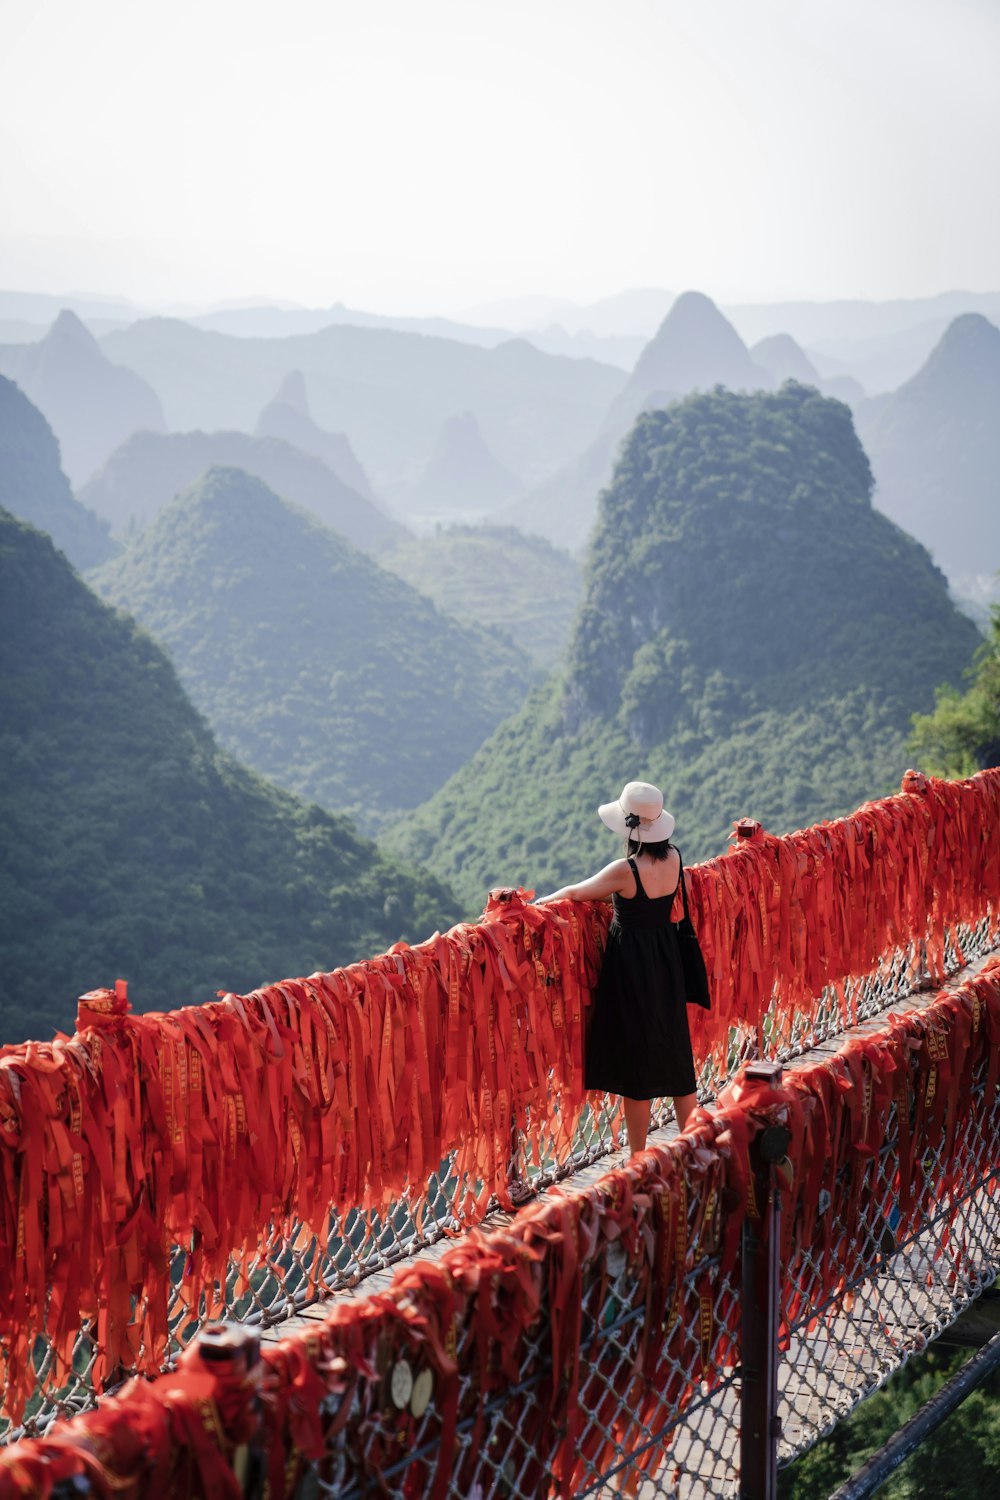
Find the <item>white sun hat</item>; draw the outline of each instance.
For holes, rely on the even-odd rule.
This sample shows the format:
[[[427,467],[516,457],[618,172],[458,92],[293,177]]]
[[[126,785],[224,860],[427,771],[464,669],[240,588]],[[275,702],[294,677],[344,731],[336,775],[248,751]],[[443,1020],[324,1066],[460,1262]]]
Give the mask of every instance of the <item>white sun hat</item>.
[[[669,839],[675,827],[675,819],[663,806],[663,796],[659,789],[647,782],[633,781],[626,784],[618,801],[599,806],[598,813],[602,821],[613,831],[624,837],[646,843],[656,843]]]

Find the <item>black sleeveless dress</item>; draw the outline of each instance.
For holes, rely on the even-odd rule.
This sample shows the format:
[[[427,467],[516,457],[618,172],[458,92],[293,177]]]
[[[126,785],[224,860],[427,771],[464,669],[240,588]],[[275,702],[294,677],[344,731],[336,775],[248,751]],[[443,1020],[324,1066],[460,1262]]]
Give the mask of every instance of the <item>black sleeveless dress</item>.
[[[585,1087],[641,1100],[694,1093],[696,1085],[678,942],[671,912],[676,891],[657,899],[646,896],[634,858],[628,859],[638,887],[634,898],[613,895],[614,916],[610,925],[586,1047]]]

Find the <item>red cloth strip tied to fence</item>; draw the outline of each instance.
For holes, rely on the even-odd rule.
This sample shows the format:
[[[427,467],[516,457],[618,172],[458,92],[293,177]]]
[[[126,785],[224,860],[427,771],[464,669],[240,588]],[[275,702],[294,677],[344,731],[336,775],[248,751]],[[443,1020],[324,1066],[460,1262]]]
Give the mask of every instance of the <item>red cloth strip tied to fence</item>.
[[[996,929],[1000,921],[1000,768],[955,783],[907,772],[903,793],[861,806],[853,815],[778,838],[762,833],[738,842],[730,854],[690,870],[692,914],[706,959],[712,991],[713,1011],[689,1013],[696,1057],[724,1059],[729,1026],[757,1030],[770,1006],[774,1026],[766,1041],[772,1051],[786,1041],[792,1022],[812,1019],[825,986],[837,986],[843,1003],[843,981],[876,970],[881,957],[896,949],[908,950],[916,968],[938,983],[944,976],[945,936],[957,941],[956,927],[988,918]]]
[[[551,1370],[536,1390],[508,1401],[505,1422],[537,1457],[537,1470],[518,1478],[524,1492],[567,1495],[638,1446],[636,1473],[652,1473],[663,1462],[671,1440],[642,1452],[642,1441],[669,1402],[679,1415],[701,1384],[738,1360],[732,1309],[739,1303],[739,1240],[744,1218],[765,1211],[750,1186],[752,1141],[767,1124],[785,1123],[791,1136],[784,1180],[782,1264],[786,1290],[797,1285],[788,1270],[807,1248],[820,1267],[807,1307],[786,1302],[787,1319],[818,1312],[838,1290],[885,1258],[885,1244],[869,1248],[866,1266],[823,1258],[826,1224],[858,1221],[857,1188],[896,1108],[909,1127],[899,1132],[897,1178],[902,1215],[894,1239],[904,1241],[920,1193],[940,1203],[996,1181],[995,1096],[1000,1071],[1000,960],[994,958],[978,975],[813,1066],[788,1072],[777,1089],[741,1076],[726,1092],[715,1115],[701,1111],[685,1135],[645,1153],[583,1191],[551,1194],[497,1233],[473,1231],[435,1264],[418,1261],[398,1272],[387,1294],[341,1301],[311,1330],[263,1350],[260,1365],[233,1380],[189,1349],[176,1372],[149,1384],[136,1380],[97,1410],[0,1453],[0,1500],[46,1500],[60,1480],[84,1473],[101,1500],[239,1495],[233,1467],[244,1444],[263,1456],[273,1500],[293,1492],[304,1456],[322,1462],[337,1434],[347,1438],[340,1484],[375,1480],[390,1465],[403,1463],[392,1491],[440,1500],[446,1485],[463,1494],[488,1477],[481,1445],[485,1401],[524,1379],[524,1342],[532,1336]],[[602,1306],[612,1245],[625,1258],[628,1305],[642,1314],[631,1372],[608,1371],[615,1382],[599,1411],[579,1405],[584,1288]],[[390,1373],[403,1356],[412,1372],[432,1372],[434,1453],[414,1455],[414,1418],[392,1398]],[[591,1327],[586,1352],[588,1379],[605,1358],[600,1327]],[[960,1151],[954,1123],[959,1113],[971,1124]],[[934,1153],[937,1176],[928,1183],[924,1160]],[[823,1192],[831,1194],[830,1208],[818,1211]],[[473,1440],[456,1441],[460,1423]]]
[[[160,1369],[168,1341],[169,1247],[190,1247],[180,1291],[196,1315],[213,1316],[231,1253],[248,1260],[267,1237],[273,1245],[298,1220],[302,1237],[327,1236],[331,1212],[384,1205],[405,1192],[416,1201],[450,1149],[459,1182],[479,1182],[478,1203],[455,1204],[482,1217],[492,1193],[505,1203],[513,1126],[531,1146],[543,1132],[567,1150],[583,1095],[583,1029],[606,921],[603,913],[585,907],[563,919],[500,897],[478,926],[462,925],[417,947],[398,945],[379,959],[167,1014],[129,1015],[123,993],[98,992],[82,1001],[75,1037],[0,1049],[0,1357],[9,1414],[17,1420],[36,1381],[29,1363],[35,1340],[43,1331],[56,1352],[47,1384],[64,1385],[81,1321],[92,1317],[98,1355],[95,1384],[120,1369]],[[549,1090],[553,1076],[564,1085],[561,1102]]]
[[[97,1350],[95,1383],[121,1370],[156,1371],[166,1349],[170,1245],[189,1250],[180,1291],[196,1318],[214,1314],[231,1254],[247,1264],[260,1245],[278,1245],[296,1220],[304,1237],[327,1235],[331,1211],[382,1206],[405,1192],[415,1202],[450,1150],[464,1200],[455,1206],[468,1219],[483,1214],[492,1193],[505,1203],[513,1128],[536,1154],[542,1136],[564,1157],[583,1101],[582,1054],[586,1006],[596,976],[608,908],[568,902],[539,909],[508,892],[491,901],[483,921],[366,962],[167,1014],[128,1015],[123,999],[106,994],[82,1005],[76,1037],[0,1049],[0,1358],[8,1415],[17,1420],[36,1385],[64,1385],[79,1327],[90,1318]],[[690,872],[692,909],[712,979],[713,1010],[691,1014],[697,1056],[723,1071],[730,1026],[759,1027],[775,996],[773,1046],[800,1014],[810,1015],[822,988],[871,969],[887,949],[906,947],[935,974],[941,971],[945,933],[1000,911],[1000,770],[953,783],[909,775],[904,793],[785,838],[760,834]],[[40,1379],[31,1369],[31,1350],[43,1334],[55,1355]]]

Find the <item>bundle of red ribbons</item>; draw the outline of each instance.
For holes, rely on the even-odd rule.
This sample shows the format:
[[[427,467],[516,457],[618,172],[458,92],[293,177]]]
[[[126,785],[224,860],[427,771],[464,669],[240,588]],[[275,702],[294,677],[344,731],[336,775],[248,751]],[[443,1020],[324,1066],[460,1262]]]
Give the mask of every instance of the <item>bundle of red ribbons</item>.
[[[994,1175],[999,1144],[996,1094],[1000,1065],[1000,960],[994,959],[980,974],[817,1064],[786,1073],[779,1087],[740,1077],[684,1136],[634,1159],[587,1189],[558,1195],[521,1212],[507,1229],[487,1235],[474,1230],[435,1264],[416,1262],[398,1272],[387,1294],[338,1302],[310,1331],[265,1349],[259,1366],[247,1372],[208,1366],[195,1348],[184,1354],[179,1370],[150,1384],[136,1380],[94,1412],[0,1453],[0,1500],[47,1500],[59,1481],[85,1474],[99,1500],[239,1496],[239,1454],[258,1453],[274,1500],[293,1493],[304,1456],[322,1461],[334,1439],[343,1438],[339,1483],[372,1481],[394,1466],[393,1493],[440,1496],[490,1484],[485,1404],[523,1380],[534,1348],[548,1370],[534,1391],[506,1396],[503,1430],[519,1436],[519,1483],[533,1493],[574,1493],[628,1451],[640,1451],[639,1468],[651,1473],[663,1462],[670,1445],[644,1441],[738,1356],[739,1242],[744,1218],[768,1212],[751,1186],[754,1139],[767,1125],[784,1124],[791,1135],[783,1171],[782,1258],[786,1325],[815,1316],[885,1254],[887,1233],[902,1243],[924,1212],[939,1212]],[[583,1328],[581,1305],[602,1306],[612,1246],[627,1272],[614,1271],[642,1326],[631,1371],[620,1368],[620,1346],[598,1325]],[[896,1141],[892,1176],[901,1215],[893,1227],[887,1211],[879,1243],[830,1231],[874,1217],[862,1195],[876,1190],[875,1149]],[[414,1456],[416,1418],[393,1394],[391,1375],[401,1359],[432,1391],[429,1456]],[[600,1410],[577,1401],[584,1358],[592,1392],[594,1369],[608,1368]],[[810,1277],[792,1274],[809,1251]]]
[[[81,1002],[76,1036],[0,1049],[0,1353],[7,1414],[17,1419],[38,1382],[30,1357],[40,1335],[55,1351],[43,1378],[52,1389],[65,1384],[79,1328],[88,1317],[96,1330],[96,1383],[118,1371],[159,1369],[168,1341],[168,1296],[182,1296],[198,1315],[216,1310],[230,1255],[243,1262],[299,1224],[302,1236],[327,1236],[331,1212],[385,1205],[405,1192],[415,1202],[450,1151],[463,1198],[455,1207],[469,1220],[483,1213],[492,1193],[505,1204],[512,1137],[518,1132],[535,1154],[542,1140],[565,1155],[583,1102],[583,1046],[587,1005],[599,966],[608,908],[565,902],[539,909],[506,891],[492,898],[482,921],[360,964],[166,1014],[130,1015],[123,993],[99,992]],[[692,910],[713,985],[713,1010],[691,1014],[696,1053],[723,1066],[731,1026],[755,1027],[776,1000],[775,1040],[812,1007],[824,986],[870,970],[887,950],[906,948],[933,973],[942,970],[945,933],[1000,912],[1000,770],[952,784],[909,775],[902,794],[863,807],[852,816],[778,839],[759,832],[725,855],[689,871]],[[189,1249],[181,1288],[170,1286],[170,1246]]]

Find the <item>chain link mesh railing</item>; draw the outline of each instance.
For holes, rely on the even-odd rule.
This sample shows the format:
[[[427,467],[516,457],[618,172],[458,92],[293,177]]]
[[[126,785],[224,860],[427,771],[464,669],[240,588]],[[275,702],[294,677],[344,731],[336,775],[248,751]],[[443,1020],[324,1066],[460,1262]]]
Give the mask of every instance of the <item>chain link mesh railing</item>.
[[[813,1242],[797,1246],[799,1222],[785,1229],[793,1248],[782,1265],[781,1303],[794,1311],[783,1324],[779,1370],[780,1458],[784,1464],[799,1456],[948,1326],[1000,1273],[1000,1099],[984,1052],[954,1119],[934,1144],[921,1137],[918,1160],[909,1167],[913,1201],[901,1210],[901,1190],[909,1168],[898,1130],[901,1108],[918,1115],[933,1086],[919,1068],[912,1040],[914,1083],[906,1104],[897,1084],[879,1149],[860,1165],[857,1151],[839,1168],[834,1189],[820,1192]],[[685,1314],[663,1322],[663,1343],[652,1377],[642,1351],[649,1338],[647,1283],[610,1245],[603,1263],[592,1264],[582,1284],[581,1359],[572,1495],[684,1496],[699,1500],[737,1494],[739,1480],[740,1276],[720,1277],[718,1256],[696,1262],[683,1279]],[[447,1496],[503,1496],[518,1500],[554,1492],[565,1425],[525,1422],[536,1395],[551,1389],[551,1351],[543,1334],[525,1343],[520,1367],[507,1390],[458,1423],[457,1462],[447,1477]],[[314,1467],[298,1493],[353,1499],[372,1494],[424,1494],[430,1481],[442,1418],[431,1412],[415,1423],[377,1393],[373,1407],[358,1406],[323,1461]],[[689,1238],[698,1243],[694,1198],[688,1200]],[[419,1455],[429,1467],[415,1485],[413,1461]],[[697,1370],[712,1374],[699,1385]]]
[[[553,1193],[487,1237],[474,1232],[433,1264],[420,1262],[400,1271],[382,1296],[350,1298],[265,1351],[265,1386],[238,1378],[215,1396],[220,1461],[189,1445],[182,1464],[167,1444],[174,1493],[207,1494],[205,1463],[237,1461],[227,1429],[259,1443],[257,1475],[269,1461],[275,1496],[511,1497],[516,1500],[551,1494],[722,1497],[735,1493],[739,1460],[742,1320],[756,1299],[744,1296],[738,1251],[741,1226],[753,1221],[757,1240],[780,1246],[781,1283],[773,1327],[781,1316],[780,1408],[785,1462],[804,1450],[959,1314],[1000,1269],[1000,962],[994,961],[926,1004],[851,1038],[837,1052],[803,1057],[781,1077],[742,1075],[690,1132],[577,1190]],[[98,1494],[111,1496],[119,1480],[106,1476],[118,1443],[133,1466],[137,1452],[130,1426],[187,1403],[205,1428],[205,1370],[196,1349],[185,1352],[157,1407],[157,1387],[139,1384],[82,1421],[102,1426],[77,1449],[71,1424],[48,1448],[21,1444],[16,1472],[72,1472],[81,1455],[100,1453]],[[778,1164],[763,1148],[776,1128],[789,1155]],[[230,1406],[239,1393],[259,1414],[249,1422]],[[778,1188],[783,1206],[775,1221],[765,1181]],[[284,1392],[257,1404],[257,1388]]]
[[[863,1167],[853,1193],[857,1216],[825,1227],[822,1220],[833,1211],[824,1201],[817,1225],[817,1242],[830,1235],[829,1254],[836,1267],[837,1291],[823,1297],[815,1246],[803,1246],[786,1269],[786,1294],[804,1309],[790,1323],[781,1366],[782,1462],[791,1462],[827,1433],[860,1402],[947,1328],[1000,1273],[1000,1097],[987,1101],[986,1065],[979,1069],[955,1127],[954,1160],[960,1167],[953,1180],[945,1168],[946,1138],[924,1149],[919,1161],[912,1221],[901,1217],[899,1102],[891,1107],[883,1146]],[[842,1179],[858,1166],[842,1168]],[[843,1179],[841,1199],[849,1197]]]
[[[569,1102],[565,1118],[559,1084],[549,1073],[549,1098],[527,1104],[505,1144],[501,1135],[491,1148],[502,1169],[490,1175],[462,1145],[447,1152],[430,1178],[405,1183],[394,1200],[377,1208],[330,1210],[322,1232],[302,1218],[276,1215],[260,1238],[256,1255],[233,1255],[220,1279],[193,1298],[186,1278],[195,1244],[177,1243],[169,1250],[166,1315],[169,1336],[163,1357],[168,1367],[207,1319],[225,1316],[264,1331],[322,1300],[363,1285],[366,1279],[470,1228],[497,1202],[490,1191],[503,1192],[516,1203],[607,1155],[621,1143],[621,1118],[608,1101]],[[763,1052],[788,1061],[854,1023],[872,1019],[929,985],[931,971],[937,979],[992,948],[997,939],[996,906],[975,887],[975,870],[995,872],[988,831],[974,822],[989,819],[988,809],[997,799],[997,776],[955,786],[944,784],[922,789],[920,797],[888,799],[838,826],[837,837],[869,859],[898,814],[906,826],[925,806],[934,813],[935,838],[967,839],[967,828],[975,828],[976,851],[966,857],[966,874],[948,898],[954,911],[962,889],[968,889],[965,906],[987,912],[974,922],[954,921],[950,928],[914,895],[922,877],[909,881],[906,922],[925,921],[935,955],[925,961],[922,938],[888,948],[868,974],[837,979],[800,1012],[788,1008],[788,962],[777,977],[770,1008],[729,1028],[727,1046],[712,1049],[698,1089],[702,1099],[711,1099],[745,1061]],[[134,1368],[149,1368],[148,1348],[134,1344],[119,1366],[109,1370],[101,1355],[102,1331],[98,1321],[84,1320],[68,1358],[40,1332],[27,1357],[35,1388],[17,1427],[0,1428],[0,1442],[20,1435],[45,1432],[55,1419],[92,1407],[97,1384],[107,1390]],[[765,917],[765,887],[778,896],[777,871],[791,846],[806,850],[824,890],[809,920],[824,934],[836,911],[822,854],[830,840],[829,826],[770,842],[758,875],[752,869],[747,914],[729,909],[714,941],[728,929],[742,944],[758,914],[754,886],[760,877],[758,946],[773,928],[774,914]],[[551,949],[551,927],[543,942],[538,924],[522,933],[523,953],[476,928],[472,936],[504,981],[496,993],[510,992],[513,970],[504,970],[504,954],[543,987],[561,984],[574,966],[578,995],[583,967],[568,948]],[[383,980],[387,993],[417,955],[413,951],[374,962],[388,968]],[[142,1296],[133,1296],[119,1316],[142,1328],[145,1310]],[[884,901],[882,918],[894,932],[905,926],[900,912]],[[853,891],[839,916],[841,949],[850,928]],[[670,1119],[670,1101],[654,1101],[654,1127]],[[312,980],[271,987],[273,996],[280,1000],[288,989],[305,990]],[[705,1392],[703,1426],[715,1431],[712,1403]],[[275,1016],[282,1025],[275,998],[263,1010],[273,1033]],[[526,1013],[515,1022],[527,1055]],[[707,1439],[709,1449],[722,1453],[722,1437]],[[796,900],[805,899],[801,873],[796,876]],[[788,1431],[808,1432],[797,1414]],[[242,1100],[225,1100],[238,1120]],[[943,1244],[950,1244],[951,1224],[942,1227]],[[488,999],[491,1048],[494,999]],[[676,1418],[657,1417],[666,1432]],[[824,1431],[825,1416],[818,1415],[814,1431]],[[568,1147],[567,1119],[576,1122]],[[969,811],[963,811],[964,787],[968,787]],[[703,1472],[704,1464],[698,1459],[689,1472]],[[6,1354],[0,1329],[0,1357]],[[391,1036],[386,1005],[386,1038]],[[880,876],[882,899],[888,886]],[[236,996],[236,1006],[251,1006]],[[0,1130],[7,1124],[0,1109]],[[619,1362],[628,1357],[624,1343]]]
[[[482,1400],[474,1323],[466,1327],[456,1346],[460,1380],[455,1458],[438,1493],[459,1500],[473,1496],[531,1500],[548,1492],[556,1471],[571,1479],[574,1496],[617,1493],[630,1476],[643,1475],[642,1494],[671,1493],[681,1473],[697,1485],[684,1491],[709,1498],[730,1466],[736,1373],[730,1362],[739,1337],[739,1296],[731,1276],[722,1272],[718,1254],[694,1252],[694,1263],[680,1281],[651,1336],[649,1277],[638,1264],[648,1259],[648,1244],[640,1242],[629,1256],[618,1240],[608,1240],[603,1253],[587,1261],[581,1278],[578,1307],[563,1309],[567,1317],[580,1316],[579,1363],[575,1393],[562,1392],[562,1417],[554,1424],[549,1418],[554,1391],[569,1380],[553,1376],[551,1293],[543,1299],[535,1324],[519,1348],[518,1367],[502,1390]],[[385,1370],[382,1386],[362,1390],[325,1458],[303,1478],[298,1493],[350,1500],[377,1494],[422,1494],[431,1484],[442,1434],[443,1414],[431,1404],[417,1418],[392,1384],[398,1365]],[[684,1241],[697,1247],[704,1230],[704,1204],[689,1196]],[[691,1370],[712,1370],[712,1395],[691,1388]],[[404,1378],[403,1392],[417,1389],[420,1367]],[[669,1449],[669,1472],[664,1471],[664,1456]]]
[[[359,1285],[375,1272],[383,1271],[468,1228],[480,1216],[463,1213],[459,1205],[482,1201],[483,1181],[457,1179],[453,1152],[413,1199],[404,1195],[383,1212],[372,1210],[330,1215],[329,1232],[322,1239],[295,1222],[288,1234],[276,1230],[247,1267],[231,1258],[220,1307],[192,1307],[180,1288],[186,1251],[178,1246],[171,1256],[172,1295],[169,1306],[172,1359],[208,1317],[227,1317],[261,1330],[274,1326],[320,1300]],[[508,1174],[514,1199],[520,1202],[615,1152],[622,1144],[623,1121],[616,1100],[596,1098],[583,1109],[569,1154],[559,1155],[553,1121],[536,1136],[533,1151],[518,1133],[512,1137]],[[902,949],[894,951],[873,973],[825,990],[812,1022],[799,1025],[781,1055],[786,1061],[857,1022],[874,1018],[926,986],[926,977]],[[0,1442],[45,1431],[53,1420],[87,1409],[96,1398],[91,1375],[96,1352],[93,1326],[82,1327],[73,1353],[72,1372],[59,1392],[32,1400],[24,1423],[0,1425]],[[733,1029],[725,1076],[706,1070],[699,1083],[699,1099],[709,1103],[743,1063],[759,1054],[755,1037]],[[945,942],[952,974],[962,961],[989,951],[997,933],[986,919]],[[54,1356],[51,1345],[40,1339],[34,1352],[38,1387],[44,1388]],[[671,1100],[653,1101],[652,1122],[654,1130],[673,1120]]]

